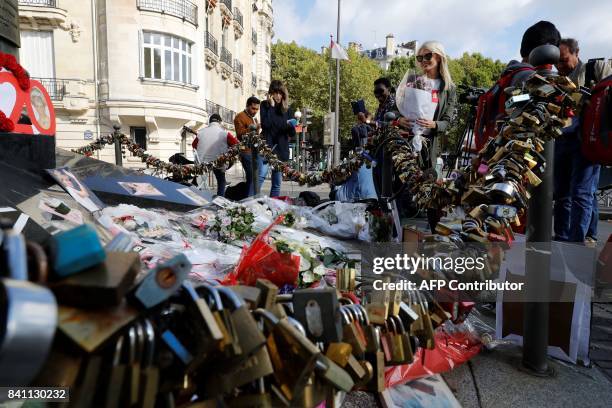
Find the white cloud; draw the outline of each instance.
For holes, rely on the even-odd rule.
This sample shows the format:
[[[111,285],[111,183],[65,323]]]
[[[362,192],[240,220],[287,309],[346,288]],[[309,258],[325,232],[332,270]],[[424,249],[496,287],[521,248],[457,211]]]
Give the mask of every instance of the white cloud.
[[[517,57],[523,31],[532,24],[542,19],[554,22],[564,36],[572,36],[580,40],[583,57],[603,56],[612,58],[612,31],[609,24],[612,19],[612,0],[591,0],[578,3],[574,0],[448,0],[444,1],[414,0],[342,0],[341,39],[343,43],[354,41],[361,43],[367,48],[373,47],[375,39],[379,46],[384,44],[386,34],[393,33],[397,41],[437,39],[443,43],[451,56],[459,56],[463,51],[473,52],[477,51],[491,57],[507,60]],[[278,0],[274,2],[276,38],[285,41],[294,41],[316,48],[327,43],[328,35],[336,32],[337,1],[333,0],[315,0],[309,11],[298,8],[308,0]]]

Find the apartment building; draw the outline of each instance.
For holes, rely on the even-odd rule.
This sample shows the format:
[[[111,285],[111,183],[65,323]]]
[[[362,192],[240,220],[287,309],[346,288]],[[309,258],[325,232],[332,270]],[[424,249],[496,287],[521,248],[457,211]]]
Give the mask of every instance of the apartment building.
[[[360,44],[350,42],[349,47],[353,48],[367,57],[377,62],[380,67],[385,70],[389,69],[392,60],[399,57],[405,57],[412,56],[415,54],[417,47],[417,41],[411,41],[399,44],[397,45],[393,34],[388,34],[385,39],[385,47],[374,48],[374,49],[363,50]]]
[[[38,78],[46,85],[55,106],[57,117],[57,146],[69,149],[84,145],[113,130],[113,125],[119,125],[122,131],[154,155],[166,160],[175,152],[183,152],[190,156],[192,136],[180,134],[183,125],[198,128],[205,125],[211,113],[219,113],[228,129],[232,129],[234,113],[242,110],[246,99],[252,95],[265,96],[270,80],[271,40],[273,36],[273,12],[271,0],[18,0],[21,38],[20,61],[33,77]],[[103,160],[114,161],[113,147],[107,147],[97,156]],[[139,160],[128,155],[123,165],[138,167],[142,165]]]

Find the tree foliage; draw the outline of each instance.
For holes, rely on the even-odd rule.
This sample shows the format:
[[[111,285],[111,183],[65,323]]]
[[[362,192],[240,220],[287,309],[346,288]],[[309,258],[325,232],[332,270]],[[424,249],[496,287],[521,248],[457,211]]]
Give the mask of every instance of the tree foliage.
[[[292,108],[297,109],[307,107],[313,110],[313,122],[309,129],[322,136],[323,122],[323,117],[329,111],[330,103],[330,84],[332,89],[331,102],[331,110],[335,108],[335,89],[336,67],[335,60],[330,60],[328,51],[322,54],[305,47],[301,47],[294,42],[290,43],[279,42],[272,46],[272,79],[280,79],[285,83],[288,89]],[[372,93],[373,83],[381,74],[381,70],[376,63],[353,50],[348,50],[350,61],[341,61],[340,94],[340,120],[341,138],[344,142],[350,140],[350,130],[355,121],[350,102],[359,99],[364,99],[369,110],[375,109],[377,105]]]
[[[320,53],[294,43],[285,43],[278,41],[272,48],[272,79],[281,79],[288,87],[292,109],[307,107],[313,110],[313,123],[309,129],[322,136],[324,114],[328,112],[330,105],[330,84],[332,89],[331,100],[331,110],[335,107],[335,89],[336,67],[335,60],[329,59],[329,52]],[[350,102],[359,99],[365,99],[367,110],[374,112],[378,106],[373,94],[373,81],[381,76],[387,76],[396,88],[408,69],[416,69],[416,61],[414,57],[401,57],[393,60],[387,72],[383,72],[375,62],[350,48],[348,52],[350,61],[341,61],[340,96],[341,139],[344,145],[350,140],[350,130],[355,121]],[[488,88],[498,79],[505,66],[502,62],[485,57],[479,53],[464,53],[461,57],[449,60],[449,69],[454,82],[459,86],[468,86]],[[460,106],[454,122],[449,129],[448,139],[451,147],[457,143],[463,132],[468,111],[468,106]]]

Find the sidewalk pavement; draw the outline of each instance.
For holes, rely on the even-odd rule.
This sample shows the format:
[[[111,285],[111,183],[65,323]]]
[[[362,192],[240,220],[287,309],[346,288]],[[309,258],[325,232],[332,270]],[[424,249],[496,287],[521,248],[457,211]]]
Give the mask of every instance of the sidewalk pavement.
[[[310,191],[318,194],[321,199],[329,199],[330,188],[329,185],[325,183],[317,186],[310,187],[306,185],[300,187],[299,183],[288,181],[283,181],[281,185],[281,196],[297,197],[303,191]],[[236,162],[226,173],[226,180],[229,185],[233,185],[245,180],[244,172],[240,163]],[[269,172],[268,176],[260,189],[261,193],[269,196],[271,187],[270,174]]]

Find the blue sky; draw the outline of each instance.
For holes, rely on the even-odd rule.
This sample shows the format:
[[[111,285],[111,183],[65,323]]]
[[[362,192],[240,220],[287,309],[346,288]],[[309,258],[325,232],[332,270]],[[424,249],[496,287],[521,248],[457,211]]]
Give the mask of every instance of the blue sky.
[[[581,58],[602,57],[612,58],[612,0],[436,0],[342,0],[341,42],[344,46],[350,41],[361,43],[366,49],[384,45],[386,35],[393,32],[396,42],[438,40],[445,45],[448,54],[455,57],[465,52],[480,52],[487,56],[505,61],[518,57],[522,34],[527,27],[540,20],[548,20],[555,23],[563,36],[574,37],[580,41]],[[329,34],[336,34],[337,0],[273,0],[275,40],[290,41],[318,50],[321,46],[329,44]]]

